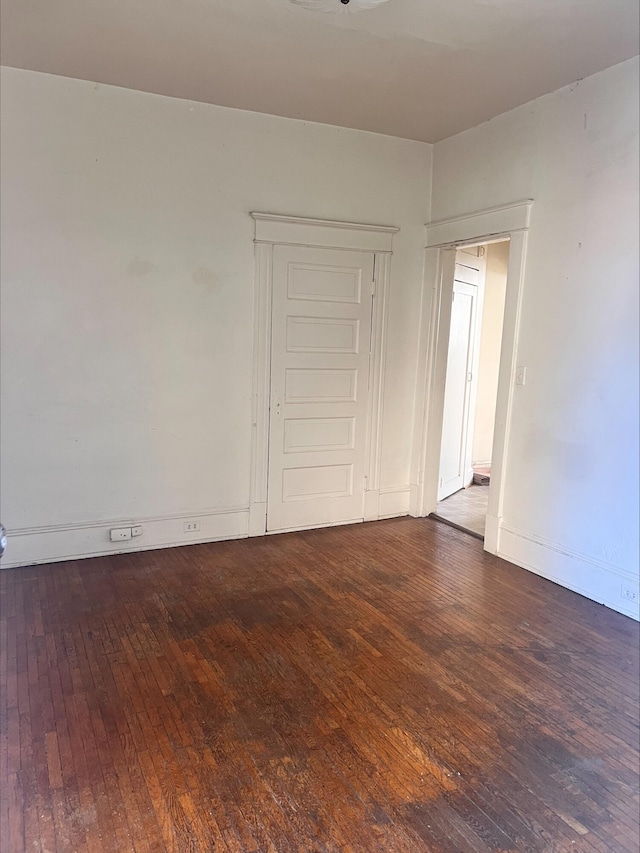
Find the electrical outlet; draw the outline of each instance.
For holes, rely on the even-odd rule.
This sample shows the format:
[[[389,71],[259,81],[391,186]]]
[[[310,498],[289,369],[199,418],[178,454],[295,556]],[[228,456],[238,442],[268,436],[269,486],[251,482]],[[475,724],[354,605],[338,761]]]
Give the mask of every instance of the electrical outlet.
[[[131,529],[131,533],[132,537],[138,537],[143,535],[143,527],[139,525],[137,526],[133,526]]]
[[[634,602],[638,602],[638,590],[633,588],[623,586],[621,589],[621,597],[629,601]]]
[[[132,538],[132,532],[131,528],[115,528],[110,530],[110,541],[115,542],[129,540]]]
[[[183,524],[183,532],[187,533],[188,532],[196,532],[200,531],[200,522],[193,520],[191,521],[185,521]]]

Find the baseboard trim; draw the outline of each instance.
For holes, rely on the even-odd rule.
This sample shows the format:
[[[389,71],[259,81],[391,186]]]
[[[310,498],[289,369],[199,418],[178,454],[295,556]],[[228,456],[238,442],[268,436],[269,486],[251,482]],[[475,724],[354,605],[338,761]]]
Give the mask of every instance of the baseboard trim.
[[[621,597],[622,586],[638,586],[638,578],[623,569],[617,569],[544,540],[523,533],[502,524],[500,531],[498,556],[549,580],[634,619],[640,622],[640,611],[637,603],[628,602]]]
[[[134,552],[248,537],[249,533],[249,508],[202,510],[177,515],[115,520],[17,529],[8,532],[8,547],[0,567],[4,569],[107,555]],[[138,525],[144,527],[142,536],[122,542],[110,542],[109,529],[116,527],[124,527]],[[200,522],[200,530],[194,533],[184,533],[183,524],[186,519]]]
[[[379,519],[391,518],[401,516],[409,515],[410,492],[410,486],[402,486],[383,489],[379,491],[378,516]]]
[[[485,525],[484,546],[486,551],[495,555],[499,553],[500,534],[501,528],[501,519],[489,513],[488,512],[485,521]]]
[[[248,534],[250,537],[263,536],[266,534],[267,515],[267,503],[266,502],[253,502],[249,507]]]
[[[380,494],[379,490],[365,490],[364,495],[364,502],[363,519],[365,522],[374,521],[379,519],[379,504]]]

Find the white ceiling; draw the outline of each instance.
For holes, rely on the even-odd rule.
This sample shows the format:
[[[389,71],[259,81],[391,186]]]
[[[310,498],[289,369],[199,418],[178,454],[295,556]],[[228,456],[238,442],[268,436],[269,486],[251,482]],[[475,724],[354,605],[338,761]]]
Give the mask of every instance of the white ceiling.
[[[394,0],[366,12],[336,15],[312,13],[285,0],[2,0],[2,64],[199,101],[434,142],[479,123],[524,102],[638,54],[638,0]]]

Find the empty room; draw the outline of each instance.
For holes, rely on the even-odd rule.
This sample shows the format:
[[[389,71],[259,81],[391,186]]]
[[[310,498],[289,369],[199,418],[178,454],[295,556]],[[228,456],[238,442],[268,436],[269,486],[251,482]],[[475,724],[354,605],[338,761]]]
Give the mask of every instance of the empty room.
[[[637,853],[639,842],[639,109],[637,0],[238,0],[3,0],[1,12],[0,853]]]

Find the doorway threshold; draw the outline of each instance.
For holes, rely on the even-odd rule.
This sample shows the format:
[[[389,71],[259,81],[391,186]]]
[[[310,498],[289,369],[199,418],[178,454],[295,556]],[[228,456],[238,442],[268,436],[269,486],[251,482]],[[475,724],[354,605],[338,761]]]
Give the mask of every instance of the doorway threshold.
[[[461,489],[443,500],[439,501],[433,515],[442,521],[484,540],[488,504],[489,486],[470,485],[469,487]]]
[[[429,517],[435,519],[435,520],[460,531],[480,540],[484,542],[484,535],[440,515],[436,512],[432,512]]]

